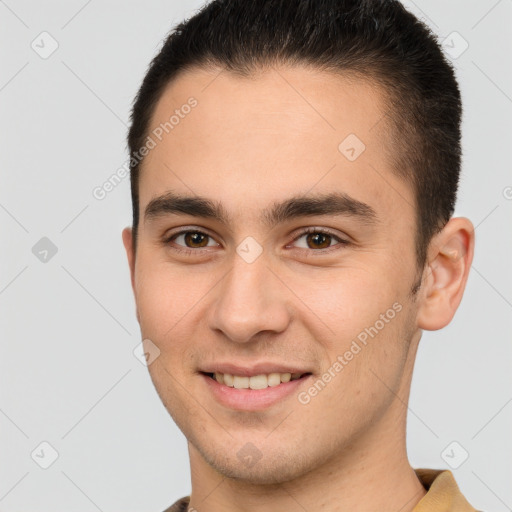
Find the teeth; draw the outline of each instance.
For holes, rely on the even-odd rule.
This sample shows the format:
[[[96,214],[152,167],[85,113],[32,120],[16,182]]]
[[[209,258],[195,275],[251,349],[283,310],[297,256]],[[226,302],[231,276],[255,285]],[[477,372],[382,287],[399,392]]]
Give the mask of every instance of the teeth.
[[[278,373],[270,373],[267,378],[268,386],[273,387],[279,385],[281,382],[281,375]]]
[[[249,377],[245,376],[233,376],[233,384],[234,388],[241,389],[247,389],[249,386]]]
[[[304,374],[298,373],[278,373],[262,374],[249,377],[218,373],[216,372],[213,377],[216,381],[229,387],[233,387],[237,389],[264,389],[268,387],[275,387],[281,383],[285,383],[299,378]]]
[[[249,378],[249,382],[248,384],[250,389],[263,389],[267,387],[268,387],[268,379],[266,375],[258,375],[256,376],[252,376]]]

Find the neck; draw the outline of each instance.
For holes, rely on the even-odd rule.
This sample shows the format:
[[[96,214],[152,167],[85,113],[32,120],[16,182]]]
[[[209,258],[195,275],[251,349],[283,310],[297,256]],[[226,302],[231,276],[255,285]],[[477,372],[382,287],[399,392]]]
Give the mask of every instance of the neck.
[[[382,443],[401,428],[396,423],[390,423],[385,436],[381,429],[377,434],[362,437],[348,449],[316,468],[296,479],[278,484],[259,485],[229,478],[217,472],[207,464],[198,451],[189,443],[192,483],[190,506],[199,512],[254,512],[262,510],[270,512],[317,510],[333,512],[349,510],[355,512],[373,510],[384,512],[411,512],[426,492],[407,459],[405,441]]]

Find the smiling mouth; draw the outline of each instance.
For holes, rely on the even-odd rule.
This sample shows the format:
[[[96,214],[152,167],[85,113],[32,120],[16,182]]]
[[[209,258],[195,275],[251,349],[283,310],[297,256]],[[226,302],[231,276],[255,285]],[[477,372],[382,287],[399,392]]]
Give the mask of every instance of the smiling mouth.
[[[200,372],[221,384],[236,389],[253,389],[251,390],[265,389],[268,387],[276,387],[283,383],[300,379],[311,375],[311,372],[303,373],[275,373],[255,375],[250,377],[246,376],[240,376],[229,374]]]

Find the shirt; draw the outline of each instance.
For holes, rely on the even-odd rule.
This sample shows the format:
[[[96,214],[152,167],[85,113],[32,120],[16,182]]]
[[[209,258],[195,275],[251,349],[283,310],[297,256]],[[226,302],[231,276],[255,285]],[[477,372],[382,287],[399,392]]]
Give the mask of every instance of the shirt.
[[[417,504],[414,508],[412,512],[480,512],[470,505],[461,492],[450,470],[441,470],[433,469],[419,468],[414,470],[418,478],[427,492]],[[175,502],[171,507],[167,508],[164,512],[186,512],[189,504],[190,496],[186,496]]]

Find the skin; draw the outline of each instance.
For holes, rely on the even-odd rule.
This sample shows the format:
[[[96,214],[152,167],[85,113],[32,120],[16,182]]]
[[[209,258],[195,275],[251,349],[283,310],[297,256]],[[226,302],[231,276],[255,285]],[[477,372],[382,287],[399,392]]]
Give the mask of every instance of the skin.
[[[425,269],[416,268],[414,195],[410,186],[395,176],[386,149],[389,130],[382,118],[386,108],[381,89],[371,83],[330,75],[310,68],[279,66],[247,79],[216,70],[193,69],[168,86],[154,111],[150,131],[159,126],[192,95],[199,103],[148,155],[143,162],[140,185],[140,223],[135,256],[131,228],[123,231],[142,338],[151,340],[161,352],[149,366],[150,376],[163,403],[188,440],[192,480],[191,506],[200,512],[309,510],[410,511],[426,493],[406,458],[406,416],[413,366],[422,331],[440,329],[450,322],[461,300],[473,257],[474,235],[472,223],[467,218],[452,218],[430,244]],[[215,401],[198,371],[204,364],[226,360],[245,365],[258,361],[280,361],[309,369],[316,381],[349,347],[360,332],[373,325],[396,302],[403,308],[306,406],[298,401],[296,393],[262,411],[237,411]],[[344,192],[374,208],[378,221],[370,226],[353,217],[327,215],[295,219],[268,229],[260,218],[262,210],[293,195],[333,192]],[[229,226],[212,219],[170,214],[144,221],[144,209],[151,199],[170,191],[203,196],[220,202],[233,219]],[[310,227],[329,229],[350,244],[341,246],[334,236],[324,244],[332,250],[323,253],[300,229]],[[364,142],[366,149],[355,161],[349,161],[337,147],[351,132]],[[208,233],[207,248],[186,241],[183,236],[168,242],[162,240],[182,227]],[[235,250],[248,235],[260,243],[263,253],[249,265]],[[250,441],[262,456],[253,466],[244,465],[236,453]],[[420,275],[423,283],[416,296],[409,293]],[[190,255],[175,253],[173,246],[197,251]]]

